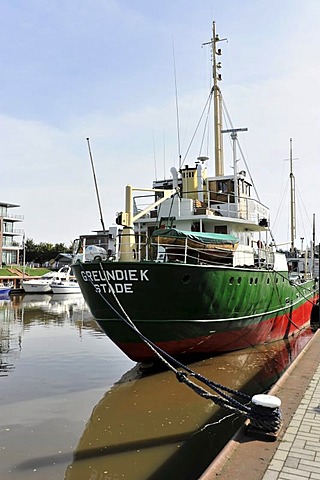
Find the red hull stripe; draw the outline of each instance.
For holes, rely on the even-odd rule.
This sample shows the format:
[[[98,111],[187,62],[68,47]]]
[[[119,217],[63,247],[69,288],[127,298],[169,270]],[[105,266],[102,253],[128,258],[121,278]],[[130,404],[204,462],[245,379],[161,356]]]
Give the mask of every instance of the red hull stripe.
[[[239,329],[222,332],[196,338],[175,341],[155,342],[159,347],[171,355],[176,356],[198,354],[212,354],[242,349],[256,345],[286,338],[298,332],[309,324],[312,306],[311,301],[305,303],[292,312],[292,319],[290,320],[289,315],[283,315],[268,319],[255,324]],[[155,358],[155,354],[144,342],[124,343],[117,342],[118,347],[127,354],[133,361],[144,362],[149,361]]]

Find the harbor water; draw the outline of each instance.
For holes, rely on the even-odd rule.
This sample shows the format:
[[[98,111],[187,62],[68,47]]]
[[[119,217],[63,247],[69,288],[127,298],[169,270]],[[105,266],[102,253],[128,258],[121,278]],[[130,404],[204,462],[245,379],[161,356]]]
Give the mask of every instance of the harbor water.
[[[246,419],[200,397],[178,381],[172,372],[161,369],[144,369],[127,358],[101,331],[88,310],[81,295],[41,295],[14,296],[0,300],[0,480],[56,479],[79,480],[196,480]],[[313,333],[307,330],[288,341],[283,341],[205,359],[189,365],[194,370],[217,382],[253,395],[267,391],[278,379],[310,339]]]

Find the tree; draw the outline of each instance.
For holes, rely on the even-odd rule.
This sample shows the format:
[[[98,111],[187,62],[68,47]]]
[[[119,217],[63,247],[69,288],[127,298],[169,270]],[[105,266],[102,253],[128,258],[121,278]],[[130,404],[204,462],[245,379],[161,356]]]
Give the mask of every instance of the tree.
[[[26,262],[34,262],[37,254],[37,246],[34,242],[33,240],[28,238],[25,242],[25,250]]]
[[[58,243],[54,245],[50,243],[42,242],[36,245],[33,240],[28,238],[25,242],[25,255],[27,263],[33,262],[34,263],[38,263],[42,265],[47,262],[49,262],[55,258],[59,253],[71,253],[71,249],[66,247],[64,243]]]

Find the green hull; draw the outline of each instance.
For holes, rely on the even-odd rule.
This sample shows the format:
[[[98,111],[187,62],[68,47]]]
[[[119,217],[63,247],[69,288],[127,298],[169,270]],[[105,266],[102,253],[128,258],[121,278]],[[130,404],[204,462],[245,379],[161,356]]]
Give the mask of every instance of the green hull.
[[[310,281],[296,286],[290,284],[286,273],[263,270],[212,266],[149,262],[104,262],[100,263],[77,263],[73,268],[84,296],[94,316],[108,336],[134,360],[148,360],[153,357],[153,353],[140,338],[120,317],[128,316],[145,336],[171,354],[180,355],[191,353],[212,353],[240,348],[286,337],[298,331],[309,322],[312,305],[315,300],[314,283]]]

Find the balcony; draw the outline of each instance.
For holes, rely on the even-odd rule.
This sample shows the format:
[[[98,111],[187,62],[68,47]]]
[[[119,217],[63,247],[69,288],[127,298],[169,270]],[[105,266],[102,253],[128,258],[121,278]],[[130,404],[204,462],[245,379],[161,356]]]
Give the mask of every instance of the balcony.
[[[23,221],[24,219],[24,215],[18,215],[8,214],[4,214],[2,215],[4,219],[7,219],[19,221]]]
[[[19,235],[23,235],[24,231],[23,229],[6,229],[5,225],[4,228],[3,235],[12,235],[10,236]]]

